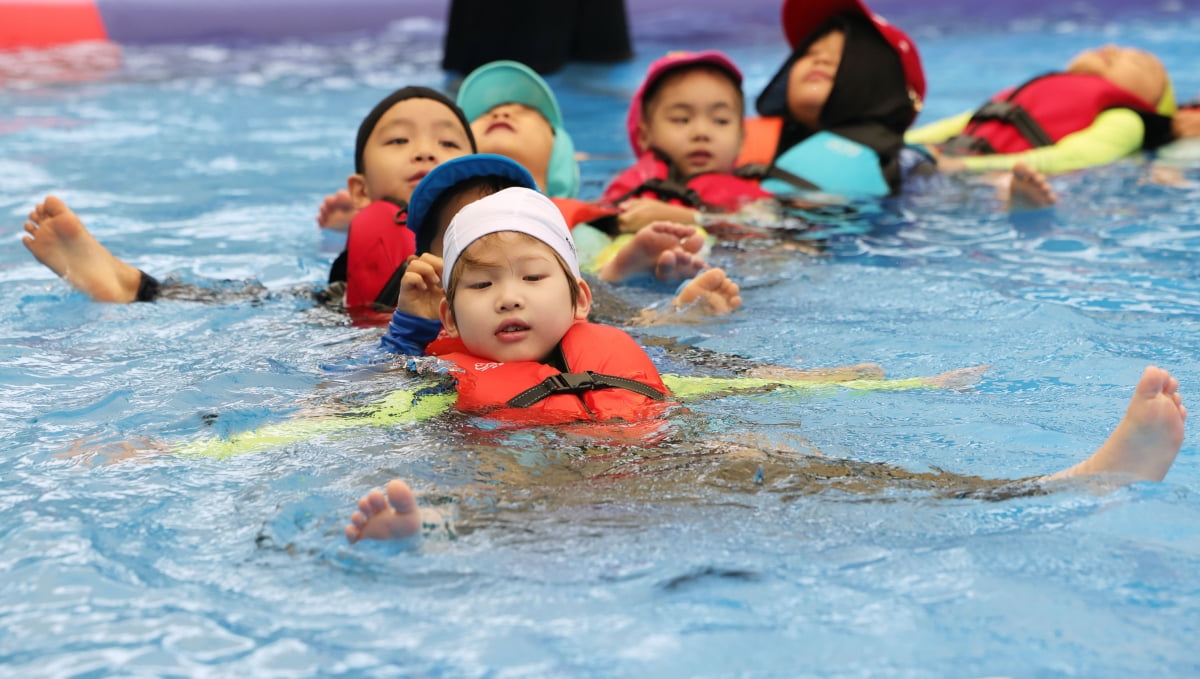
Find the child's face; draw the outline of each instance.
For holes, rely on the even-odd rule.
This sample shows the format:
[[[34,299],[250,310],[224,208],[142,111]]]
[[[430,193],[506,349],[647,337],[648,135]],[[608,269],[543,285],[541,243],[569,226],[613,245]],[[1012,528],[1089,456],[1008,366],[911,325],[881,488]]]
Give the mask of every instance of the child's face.
[[[805,54],[795,61],[790,71],[787,89],[788,109],[795,120],[813,129],[818,128],[821,111],[830,96],[845,46],[845,33],[836,29],[813,42]]]
[[[728,77],[708,69],[697,69],[664,76],[640,126],[638,140],[643,151],[652,147],[664,153],[683,174],[688,176],[703,172],[732,173],[743,140],[742,107],[738,89]]]
[[[1067,71],[1073,73],[1089,73],[1099,75],[1121,88],[1139,96],[1151,104],[1156,104],[1163,94],[1167,78],[1166,70],[1158,59],[1149,52],[1129,47],[1122,47],[1110,44],[1100,48],[1081,52],[1068,64]]]
[[[590,306],[590,294],[585,283],[570,279],[551,248],[538,240],[513,232],[502,232],[480,238],[465,249],[459,261],[463,264],[453,283],[455,290],[453,315],[449,311],[448,303],[443,302],[441,315],[446,331],[453,337],[461,337],[468,351],[475,355],[499,362],[540,361],[546,358],[576,320],[586,319]],[[573,284],[581,287],[580,303],[573,308],[570,288]]]
[[[518,103],[506,103],[495,107],[473,121],[471,125],[480,152],[502,155],[519,163],[527,169],[544,189],[554,140],[553,126],[535,109]]]
[[[434,167],[444,161],[471,153],[470,141],[457,116],[443,104],[430,99],[413,98],[398,102],[382,116],[369,136],[363,151],[363,173],[350,176],[348,187],[357,208],[364,207],[372,202],[386,198],[407,201],[418,182]]]

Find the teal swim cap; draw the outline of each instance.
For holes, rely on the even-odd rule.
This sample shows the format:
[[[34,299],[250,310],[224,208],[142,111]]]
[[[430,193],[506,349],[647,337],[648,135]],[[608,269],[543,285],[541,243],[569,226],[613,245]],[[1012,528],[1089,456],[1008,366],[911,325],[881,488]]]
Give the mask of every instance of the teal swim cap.
[[[548,165],[546,194],[555,197],[576,197],[580,183],[580,174],[572,139],[563,126],[563,117],[554,94],[544,79],[526,65],[510,60],[501,60],[488,63],[476,69],[465,78],[458,91],[457,103],[469,120],[473,121],[497,106],[508,103],[517,103],[537,110],[551,125],[554,135],[554,141]]]

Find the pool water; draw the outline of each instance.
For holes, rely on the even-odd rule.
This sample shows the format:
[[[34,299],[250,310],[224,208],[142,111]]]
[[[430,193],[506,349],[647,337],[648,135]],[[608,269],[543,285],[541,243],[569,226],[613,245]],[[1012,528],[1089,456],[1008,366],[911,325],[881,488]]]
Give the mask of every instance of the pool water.
[[[1052,472],[1082,460],[1114,427],[1145,364],[1171,369],[1189,400],[1200,382],[1195,338],[1200,327],[1200,167],[1186,165],[1184,187],[1154,184],[1140,159],[1054,180],[1064,200],[1056,210],[1009,215],[988,188],[962,185],[889,203],[850,227],[831,222],[819,256],[797,250],[804,233],[720,246],[712,258],[744,285],[745,309],[724,320],[635,331],[770,363],[816,368],[875,361],[897,378],[989,365],[970,390],[760,394],[703,401],[676,415],[658,452],[597,445],[548,430],[493,432],[451,419],[340,434],[224,460],[138,453],[159,444],[219,436],[372,399],[413,380],[397,367],[368,360],[380,330],[350,327],[309,300],[342,243],[314,226],[319,198],[343,184],[359,119],[384,93],[410,82],[442,86],[439,22],[417,20],[393,24],[381,38],[234,47],[215,45],[126,48],[122,70],[96,80],[52,85],[19,78],[0,91],[0,208],[10,236],[0,255],[0,433],[9,444],[0,461],[0,674],[16,676],[777,677],[1192,676],[1200,672],[1200,451],[1190,436],[1165,481],[1114,488],[1085,484],[997,499],[960,492],[988,479],[1017,479]],[[950,21],[914,27],[931,85],[925,119],[969,109],[999,87],[1062,63],[1081,48],[1109,41],[1147,46],[1162,56],[1183,99],[1200,92],[1194,41],[1200,15],[1181,9],[1109,22],[1008,19],[1001,30]],[[582,151],[585,198],[626,162],[624,104],[648,61],[672,47],[724,47],[746,68],[748,93],[758,92],[784,56],[776,26],[750,19],[737,36],[715,35],[689,20],[639,28],[637,60],[616,66],[573,66],[550,78]],[[123,306],[92,304],[36,262],[18,242],[25,213],[50,192],[65,199],[109,249],[150,273],[232,291],[221,303],[171,301]],[[435,535],[411,550],[346,545],[340,531],[360,494],[398,475],[459,506],[465,520],[458,536]],[[651,303],[659,292],[627,289],[630,300]],[[247,278],[271,293],[238,295]],[[706,371],[655,353],[675,370]]]

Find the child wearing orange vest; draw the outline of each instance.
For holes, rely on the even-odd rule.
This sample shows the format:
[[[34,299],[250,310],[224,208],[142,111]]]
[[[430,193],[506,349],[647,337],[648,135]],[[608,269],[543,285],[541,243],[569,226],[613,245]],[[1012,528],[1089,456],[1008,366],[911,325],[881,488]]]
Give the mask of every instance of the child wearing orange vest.
[[[674,401],[652,362],[634,340],[619,329],[586,322],[592,299],[590,288],[581,276],[575,246],[561,213],[548,198],[529,188],[514,187],[480,198],[460,209],[441,238],[444,261],[440,280],[447,294],[438,307],[447,335],[430,346],[431,352],[453,364],[459,410],[506,420],[546,424],[585,421],[654,422]],[[1186,414],[1176,382],[1165,370],[1146,368],[1123,419],[1105,443],[1085,461],[1041,480],[1052,480],[1079,475],[1119,474],[1135,480],[1162,480],[1182,445]],[[384,492],[374,490],[363,497],[344,532],[351,543],[365,539],[401,539],[419,535],[424,525],[447,526],[449,521],[436,509],[418,506],[414,492],[403,480],[393,480]]]

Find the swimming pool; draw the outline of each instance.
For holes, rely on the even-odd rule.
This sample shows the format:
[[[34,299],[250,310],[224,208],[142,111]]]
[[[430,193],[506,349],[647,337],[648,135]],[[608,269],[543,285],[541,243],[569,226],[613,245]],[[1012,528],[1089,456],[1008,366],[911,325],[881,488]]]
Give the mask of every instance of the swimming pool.
[[[756,490],[706,466],[640,477],[578,480],[584,448],[543,430],[504,437],[440,423],[358,432],[225,460],[155,457],[104,464],[105,455],[69,455],[77,438],[88,448],[130,440],[178,441],[243,430],[329,404],[367,400],[407,381],[399,372],[359,361],[379,331],[345,326],[292,290],[320,283],[339,244],[312,223],[319,198],[343,183],[357,120],[381,95],[405,83],[442,84],[437,21],[397,22],[378,40],[126,48],[123,71],[93,82],[58,85],[19,83],[0,93],[0,210],[11,228],[0,258],[0,425],[8,450],[0,460],[0,668],[15,676],[291,676],[600,677],[1191,676],[1200,668],[1194,641],[1200,628],[1200,451],[1190,437],[1165,482],[1101,492],[1085,487],[999,501],[942,498],[938,484],[876,479],[868,462],[910,470],[1017,479],[1066,467],[1098,445],[1119,416],[1144,364],[1171,368],[1192,399],[1200,382],[1195,360],[1200,303],[1196,260],[1200,189],[1146,184],[1147,168],[1136,162],[1058,180],[1064,204],[1054,212],[1008,216],[986,190],[965,190],[953,200],[919,195],[887,208],[868,231],[836,234],[819,258],[760,242],[719,250],[715,258],[745,284],[746,310],[721,323],[658,328],[651,333],[768,362],[814,367],[877,361],[898,378],[987,364],[985,378],[971,391],[755,395],[704,402],[676,418],[668,453],[694,452],[722,439],[775,450],[813,450],[851,462],[826,468],[791,459],[795,479],[770,477]],[[1200,91],[1194,68],[1197,14],[1182,10],[1109,23],[1021,20],[1001,34],[953,21],[915,30],[931,81],[928,116],[968,109],[1001,84],[1062,62],[1080,48],[1111,40],[1149,46],[1162,55],[1183,98]],[[583,166],[588,196],[624,161],[623,102],[649,60],[672,46],[723,46],[747,67],[748,91],[757,92],[783,55],[776,29],[749,21],[737,37],[714,37],[701,16],[639,29],[639,59],[616,67],[573,66],[552,77],[579,147],[597,155]],[[166,302],[122,307],[89,303],[33,260],[18,241],[22,216],[50,191],[68,200],[105,244],[143,269],[201,283],[254,278],[275,294],[217,304]],[[512,475],[539,475],[531,490],[475,495],[476,529],[405,554],[345,545],[340,531],[359,494],[398,474],[447,492],[482,476],[501,489]],[[631,451],[605,450],[616,472],[640,467]]]

